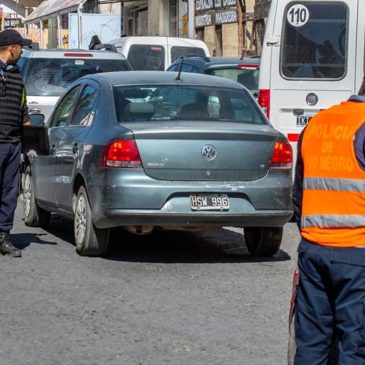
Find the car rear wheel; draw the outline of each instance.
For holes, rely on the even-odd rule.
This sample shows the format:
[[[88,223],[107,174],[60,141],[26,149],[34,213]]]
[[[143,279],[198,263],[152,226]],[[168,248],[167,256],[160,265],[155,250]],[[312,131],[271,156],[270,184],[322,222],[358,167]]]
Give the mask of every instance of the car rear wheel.
[[[31,171],[29,165],[24,172],[22,187],[23,205],[23,210],[25,218],[25,225],[37,227],[38,226],[44,226],[48,225],[50,218],[50,213],[44,210],[38,206],[34,194],[33,185]]]
[[[282,227],[245,227],[244,230],[245,241],[248,249],[251,254],[257,256],[271,257],[276,254],[280,247],[282,239],[283,229]]]
[[[92,213],[86,190],[82,185],[77,194],[75,207],[74,220],[74,238],[76,246],[76,251],[83,256],[101,256],[106,253],[109,243],[110,233],[110,229],[99,229],[94,226],[92,219]]]

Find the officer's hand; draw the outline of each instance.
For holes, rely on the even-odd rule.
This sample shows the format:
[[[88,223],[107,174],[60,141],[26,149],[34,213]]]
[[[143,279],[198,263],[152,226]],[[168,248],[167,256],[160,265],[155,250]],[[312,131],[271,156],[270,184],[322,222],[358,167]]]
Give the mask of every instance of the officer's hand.
[[[23,126],[31,126],[32,124],[31,120],[29,119],[23,121]]]

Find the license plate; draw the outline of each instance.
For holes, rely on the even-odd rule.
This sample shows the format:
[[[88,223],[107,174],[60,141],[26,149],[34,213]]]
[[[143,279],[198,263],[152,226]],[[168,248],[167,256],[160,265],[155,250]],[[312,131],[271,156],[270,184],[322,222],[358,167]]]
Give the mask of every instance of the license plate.
[[[195,195],[190,195],[191,209],[194,210],[229,210],[229,197],[225,194],[197,194]]]
[[[297,116],[296,117],[296,125],[299,127],[305,127],[313,116],[315,115],[313,114],[305,114]]]

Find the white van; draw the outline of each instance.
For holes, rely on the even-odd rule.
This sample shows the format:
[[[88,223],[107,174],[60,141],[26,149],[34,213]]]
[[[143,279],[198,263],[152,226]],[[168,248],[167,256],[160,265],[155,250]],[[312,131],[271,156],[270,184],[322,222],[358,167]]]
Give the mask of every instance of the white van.
[[[158,36],[125,36],[109,41],[108,44],[112,44],[116,47],[118,52],[122,53],[127,59],[134,70],[166,70],[172,62],[180,57],[185,55],[206,56],[210,56],[209,51],[205,43],[200,40],[185,38]]]
[[[304,0],[300,1],[284,0],[272,0],[271,6],[267,23],[261,59],[259,82],[259,104],[266,109],[273,126],[284,133],[292,143],[296,153],[296,142],[301,132],[312,116],[320,110],[347,99],[352,94],[357,93],[363,79],[364,69],[365,0]]]

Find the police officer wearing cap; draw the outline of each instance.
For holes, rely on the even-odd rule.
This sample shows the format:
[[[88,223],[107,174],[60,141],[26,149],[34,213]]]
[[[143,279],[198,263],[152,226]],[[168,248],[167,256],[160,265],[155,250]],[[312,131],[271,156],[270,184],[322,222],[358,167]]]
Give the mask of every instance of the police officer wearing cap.
[[[19,187],[22,129],[24,125],[29,125],[25,88],[21,77],[19,68],[16,64],[22,53],[22,47],[31,45],[32,41],[28,39],[24,39],[18,32],[12,29],[8,29],[0,32],[0,254],[15,257],[21,257],[21,251],[14,247],[11,241],[10,232],[13,226],[14,214],[16,207]]]

